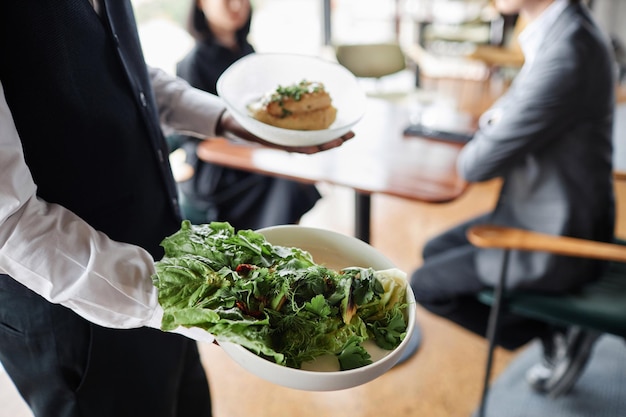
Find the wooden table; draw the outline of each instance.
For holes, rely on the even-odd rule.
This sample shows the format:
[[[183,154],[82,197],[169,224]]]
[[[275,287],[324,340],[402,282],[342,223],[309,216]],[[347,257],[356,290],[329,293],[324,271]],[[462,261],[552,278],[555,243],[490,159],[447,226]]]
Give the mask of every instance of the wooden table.
[[[456,174],[456,159],[462,145],[402,135],[409,122],[409,110],[406,104],[379,99],[368,99],[366,114],[354,129],[356,136],[341,147],[312,155],[295,154],[247,143],[240,143],[219,139],[204,141],[197,149],[198,157],[205,161],[252,172],[290,179],[305,183],[326,182],[355,189],[355,236],[366,242],[370,241],[370,230],[371,194],[380,193],[430,203],[443,203],[456,199],[467,189],[467,183]]]

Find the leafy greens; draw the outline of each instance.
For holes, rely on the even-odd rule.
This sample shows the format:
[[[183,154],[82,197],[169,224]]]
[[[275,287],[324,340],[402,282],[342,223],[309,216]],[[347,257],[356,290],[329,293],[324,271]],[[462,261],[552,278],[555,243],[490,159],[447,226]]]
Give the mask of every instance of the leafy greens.
[[[383,349],[393,350],[406,336],[406,281],[396,274],[356,267],[336,271],[315,263],[310,253],[300,249],[269,244],[262,234],[249,230],[235,231],[231,225],[224,222],[196,225],[184,220],[179,231],[163,240],[165,255],[156,265],[153,281],[159,292],[159,301],[164,310],[162,330],[172,330],[180,326],[204,328],[219,340],[240,344],[258,355],[282,365],[299,368],[301,364],[323,355],[336,355],[342,370],[357,368],[372,362],[362,343],[369,338]]]

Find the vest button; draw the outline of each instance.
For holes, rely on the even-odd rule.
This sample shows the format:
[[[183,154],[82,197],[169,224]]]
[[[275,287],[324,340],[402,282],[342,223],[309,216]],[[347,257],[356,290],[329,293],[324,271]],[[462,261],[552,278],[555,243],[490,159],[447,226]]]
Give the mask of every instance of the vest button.
[[[143,91],[141,91],[139,95],[140,100],[141,104],[144,108],[147,107],[147,100]]]

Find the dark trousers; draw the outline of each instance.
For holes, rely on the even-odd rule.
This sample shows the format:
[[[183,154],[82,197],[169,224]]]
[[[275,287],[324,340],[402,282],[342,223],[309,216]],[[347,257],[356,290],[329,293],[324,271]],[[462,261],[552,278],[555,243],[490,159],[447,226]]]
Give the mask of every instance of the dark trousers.
[[[211,405],[208,385],[195,342],[181,336],[146,328],[127,330],[113,330],[94,325],[63,306],[51,304],[6,275],[0,275],[0,361],[36,417],[73,417],[77,416],[101,417],[187,417],[211,417]]]
[[[477,293],[487,288],[479,279],[475,264],[475,256],[478,249],[469,242],[466,236],[468,228],[487,221],[487,216],[482,216],[459,225],[428,241],[423,250],[423,266],[412,273],[411,284],[418,304],[433,313],[443,317],[485,338],[490,308],[476,299]],[[498,344],[507,349],[517,349],[536,337],[543,338],[549,334],[550,328],[546,323],[521,317],[504,312],[500,318]]]

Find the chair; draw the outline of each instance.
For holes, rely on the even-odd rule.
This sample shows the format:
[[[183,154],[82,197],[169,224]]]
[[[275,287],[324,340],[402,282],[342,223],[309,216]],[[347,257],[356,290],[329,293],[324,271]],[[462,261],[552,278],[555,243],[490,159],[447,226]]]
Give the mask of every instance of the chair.
[[[384,76],[391,75],[406,69],[406,59],[403,51],[398,43],[378,43],[374,44],[345,44],[337,45],[335,50],[337,61],[359,78],[374,78],[378,79]]]
[[[400,45],[394,42],[388,43],[358,44],[340,44],[335,46],[335,55],[338,63],[346,68],[358,78],[365,79],[373,79],[376,83],[376,91],[367,93],[372,96],[383,95],[379,88],[381,79],[384,77],[399,73],[408,68],[406,56]]]
[[[618,239],[613,243],[605,243],[566,237],[554,236],[518,229],[487,225],[480,225],[468,230],[468,238],[473,245],[483,248],[503,248],[503,262],[498,285],[491,291],[483,291],[478,296],[479,300],[491,306],[487,335],[489,345],[481,400],[478,415],[483,417],[485,412],[494,351],[500,314],[504,308],[516,314],[559,325],[578,326],[603,333],[608,333],[626,338],[626,241]],[[565,256],[582,257],[611,261],[605,271],[597,280],[586,285],[578,291],[567,294],[549,295],[524,291],[512,291],[505,293],[506,269],[510,250],[543,251]]]

